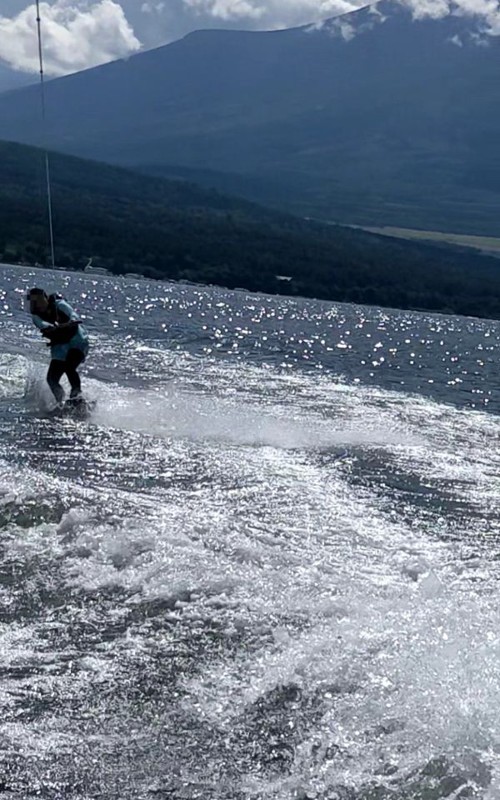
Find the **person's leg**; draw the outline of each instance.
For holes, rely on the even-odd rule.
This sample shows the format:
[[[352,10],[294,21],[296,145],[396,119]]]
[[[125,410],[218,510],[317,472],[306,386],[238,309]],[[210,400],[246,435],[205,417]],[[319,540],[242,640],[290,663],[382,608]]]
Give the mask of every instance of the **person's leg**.
[[[78,368],[85,359],[84,353],[76,348],[73,348],[69,350],[65,363],[65,371],[71,386],[70,398],[78,397],[81,393],[81,382],[80,377],[77,371]]]
[[[56,360],[51,360],[47,376],[47,382],[57,402],[61,404],[64,399],[64,391],[60,384],[60,380],[66,369],[66,364],[64,361]]]

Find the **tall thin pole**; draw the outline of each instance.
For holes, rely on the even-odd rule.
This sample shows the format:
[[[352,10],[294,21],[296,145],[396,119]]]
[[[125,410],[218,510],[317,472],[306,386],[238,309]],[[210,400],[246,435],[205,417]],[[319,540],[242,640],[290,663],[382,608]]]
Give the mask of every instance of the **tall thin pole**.
[[[36,0],[37,23],[39,55],[40,73],[40,89],[42,117],[44,133],[46,132],[46,112],[45,89],[44,72],[43,49],[40,7],[40,0]],[[50,242],[51,260],[51,264],[54,269],[55,266],[54,230],[53,225],[52,200],[50,172],[50,163],[48,150],[45,147],[45,163],[46,185]]]

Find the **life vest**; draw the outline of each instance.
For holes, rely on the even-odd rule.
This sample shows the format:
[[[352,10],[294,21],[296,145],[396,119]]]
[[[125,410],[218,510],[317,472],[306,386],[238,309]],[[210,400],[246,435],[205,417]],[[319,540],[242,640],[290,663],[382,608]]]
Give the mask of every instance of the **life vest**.
[[[60,309],[57,306],[57,300],[63,299],[63,296],[55,292],[48,297],[48,309],[43,313],[38,312],[38,316],[46,322],[50,323],[51,325],[68,323],[70,321],[70,317]]]

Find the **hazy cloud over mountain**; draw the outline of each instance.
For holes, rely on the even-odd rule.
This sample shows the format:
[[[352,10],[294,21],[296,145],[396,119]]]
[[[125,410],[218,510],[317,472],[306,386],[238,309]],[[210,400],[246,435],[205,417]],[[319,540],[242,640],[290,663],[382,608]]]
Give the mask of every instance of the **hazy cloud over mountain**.
[[[412,10],[415,19],[431,18],[439,19],[451,14],[456,16],[475,17],[482,21],[484,30],[492,35],[500,35],[500,3],[495,0],[454,0],[398,0]]]
[[[272,28],[285,27],[311,22],[353,10],[364,3],[346,0],[183,0],[185,6],[201,16],[206,16],[228,21],[236,19],[259,20],[259,27],[268,27]]]
[[[348,12],[368,3],[357,0],[182,0],[185,6],[202,17],[211,17],[226,21],[234,20],[259,21],[258,27],[285,27],[308,22],[312,22],[341,13]],[[409,7],[412,11],[415,19],[432,18],[442,18],[449,14],[480,17],[484,20],[486,29],[493,34],[500,33],[500,5],[498,0],[398,0],[400,4]]]
[[[361,0],[43,0],[42,7],[47,74],[60,75],[132,54],[142,46],[147,49],[176,39],[195,29],[220,27],[256,29],[273,29],[317,22],[352,10],[366,3]],[[0,16],[0,59],[16,69],[33,72],[37,70],[37,57],[35,5],[27,0],[2,0]],[[412,9],[415,19],[429,17],[438,18],[451,14],[477,17],[483,30],[492,35],[500,35],[500,6],[498,0],[398,0]]]

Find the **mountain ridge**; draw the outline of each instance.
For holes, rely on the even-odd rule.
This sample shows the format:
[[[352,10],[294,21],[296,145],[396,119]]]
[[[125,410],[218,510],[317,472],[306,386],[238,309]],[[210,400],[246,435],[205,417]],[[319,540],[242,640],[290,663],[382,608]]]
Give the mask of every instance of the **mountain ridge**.
[[[47,84],[48,121],[45,139],[52,149],[139,169],[186,169],[230,177],[233,190],[254,200],[302,215],[366,225],[393,225],[499,236],[500,156],[496,143],[500,134],[500,109],[496,103],[500,38],[489,37],[489,47],[475,45],[476,25],[468,18],[453,15],[441,20],[413,20],[409,9],[387,1],[333,18],[320,25],[265,32],[212,30],[192,33],[174,43]],[[29,88],[0,97],[0,137],[30,144],[41,144],[37,92]]]

